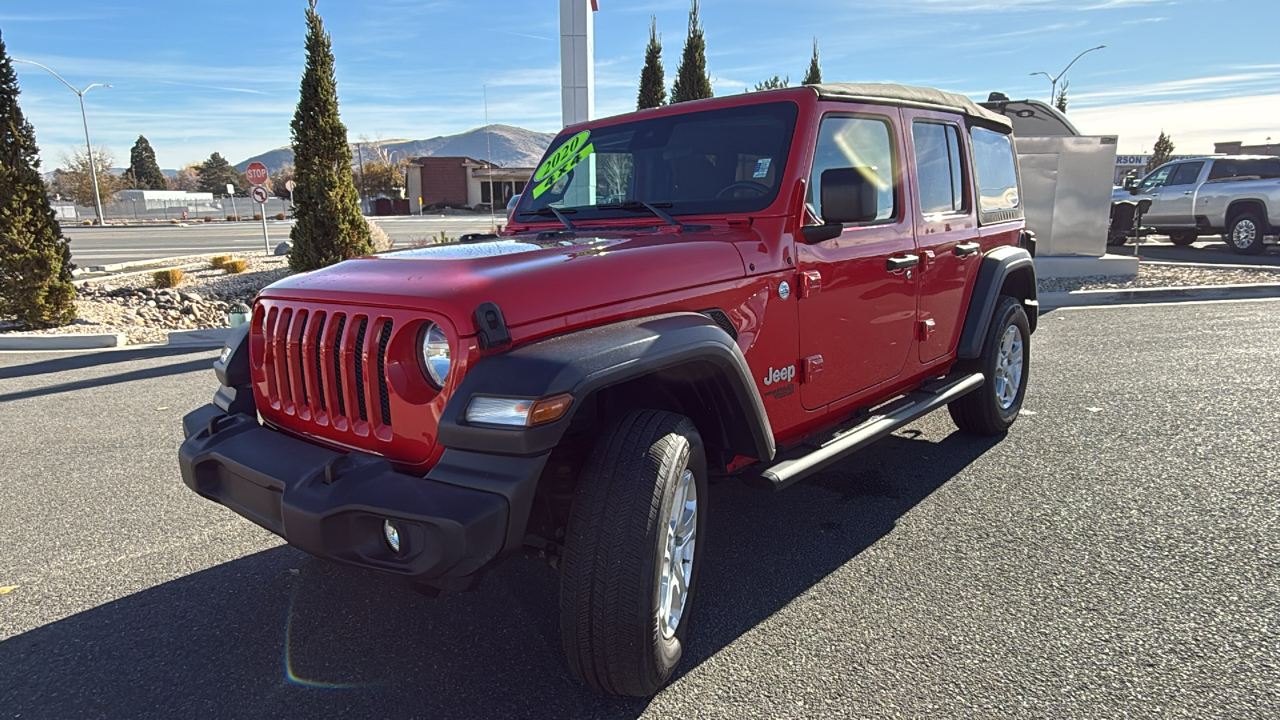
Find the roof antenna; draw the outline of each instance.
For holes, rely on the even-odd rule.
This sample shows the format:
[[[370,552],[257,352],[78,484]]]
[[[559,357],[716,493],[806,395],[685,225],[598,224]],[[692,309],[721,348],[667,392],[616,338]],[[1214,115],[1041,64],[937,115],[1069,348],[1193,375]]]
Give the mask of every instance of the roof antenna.
[[[487,161],[491,200],[490,204],[491,220],[491,232],[498,232],[498,227],[496,223],[496,205],[498,194],[493,182],[493,167],[491,149],[489,120],[487,102],[487,85],[482,85],[482,90],[484,94],[484,113]]]

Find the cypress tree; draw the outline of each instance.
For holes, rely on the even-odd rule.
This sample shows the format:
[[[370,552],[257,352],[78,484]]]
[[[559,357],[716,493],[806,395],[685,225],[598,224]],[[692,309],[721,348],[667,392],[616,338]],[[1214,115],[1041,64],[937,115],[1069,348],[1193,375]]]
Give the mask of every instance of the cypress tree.
[[[1064,80],[1058,92],[1054,102],[1054,107],[1064,114],[1067,112],[1069,99],[1068,96],[1069,80]]]
[[[822,83],[822,74],[819,62],[819,55],[818,42],[815,36],[813,46],[813,52],[810,64],[802,84],[807,85],[818,84]]]
[[[38,149],[33,128],[25,118],[18,104],[19,86],[2,37],[0,37],[0,317],[12,317],[30,327],[43,328],[67,325],[76,318],[69,242],[61,233],[56,217],[49,203],[39,170]]]
[[[1171,160],[1175,149],[1175,145],[1170,137],[1162,130],[1159,136],[1153,147],[1153,152],[1146,165],[1144,174],[1148,174],[1161,165]]]
[[[296,221],[290,235],[293,245],[289,258],[290,266],[297,271],[309,271],[372,252],[369,228],[362,215],[353,178],[347,132],[339,117],[334,61],[330,39],[316,10],[316,0],[310,0],[306,15],[308,29],[305,44],[307,54],[306,67],[301,81],[300,98],[292,124],[292,140],[296,187],[293,194]]]
[[[645,63],[641,73],[637,106],[637,110],[660,107],[666,103],[665,77],[661,59],[662,45],[656,30],[656,16],[651,16],[650,36],[645,55]]]
[[[682,58],[672,90],[672,104],[676,103],[714,97],[710,80],[706,70],[705,45],[703,30],[699,22],[699,0],[691,0],[688,34],[684,48]]]
[[[198,166],[198,172],[197,191],[212,193],[216,195],[226,194],[226,185],[231,184],[239,191],[247,190],[243,174],[237,170],[218,152],[214,152],[206,161]]]
[[[167,181],[157,163],[154,150],[145,137],[140,135],[131,151],[130,158],[130,164],[125,173],[133,189],[150,190],[167,190]]]

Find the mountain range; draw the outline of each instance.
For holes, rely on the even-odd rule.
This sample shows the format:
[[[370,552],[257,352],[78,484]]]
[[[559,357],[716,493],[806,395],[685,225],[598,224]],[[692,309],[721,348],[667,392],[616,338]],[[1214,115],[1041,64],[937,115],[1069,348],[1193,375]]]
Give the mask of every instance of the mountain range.
[[[453,135],[420,140],[393,139],[362,142],[366,159],[370,158],[370,149],[376,147],[395,154],[397,159],[428,156],[461,156],[481,160],[492,157],[492,162],[501,167],[534,167],[555,135],[551,133],[543,133],[506,125],[494,124]],[[247,159],[234,166],[243,172],[251,162],[261,162],[273,173],[294,160],[291,147],[284,146]],[[358,162],[359,150],[356,144],[352,144],[353,161]]]

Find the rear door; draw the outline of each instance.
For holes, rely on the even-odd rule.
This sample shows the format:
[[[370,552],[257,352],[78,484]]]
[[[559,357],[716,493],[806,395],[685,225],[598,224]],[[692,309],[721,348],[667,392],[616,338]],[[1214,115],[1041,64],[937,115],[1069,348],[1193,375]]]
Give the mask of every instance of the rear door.
[[[804,408],[816,409],[898,377],[906,365],[914,336],[918,281],[911,206],[904,180],[905,139],[900,128],[900,110],[882,106],[839,103],[823,116],[816,143],[809,187],[809,201],[816,218],[821,218],[821,173],[832,168],[857,168],[877,187],[877,218],[867,223],[847,224],[839,237],[813,244],[800,244],[796,250],[801,282],[799,305],[801,358],[811,368],[822,367],[821,373],[800,385]]]
[[[919,110],[903,110],[904,117],[910,124],[911,155],[915,165],[913,188],[917,205],[914,217],[917,246],[920,257],[920,296],[918,313],[919,361],[928,363],[948,353],[958,339],[965,303],[965,293],[982,257],[971,187],[969,152],[960,118],[952,114]]]
[[[1205,163],[1202,161],[1180,163],[1174,166],[1163,185],[1153,198],[1152,207],[1145,217],[1146,223],[1165,227],[1175,227],[1180,226],[1193,227],[1195,223],[1195,193]]]

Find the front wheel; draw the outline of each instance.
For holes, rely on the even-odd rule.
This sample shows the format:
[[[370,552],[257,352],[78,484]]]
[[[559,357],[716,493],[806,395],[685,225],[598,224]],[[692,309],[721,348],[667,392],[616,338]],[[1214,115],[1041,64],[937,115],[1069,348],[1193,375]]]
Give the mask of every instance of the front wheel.
[[[663,411],[634,410],[602,435],[582,472],[571,509],[561,569],[560,596],[560,631],[570,669],[585,683],[610,694],[642,697],[652,695],[670,679],[682,656],[702,548],[699,533],[705,524],[707,490],[705,450],[695,425],[685,416]]]
[[[1228,246],[1234,251],[1240,254],[1253,255],[1262,253],[1264,246],[1263,240],[1264,232],[1262,222],[1256,213],[1250,211],[1241,213],[1234,218],[1230,224],[1225,235]]]
[[[972,435],[993,436],[1005,432],[1017,418],[1025,395],[1029,367],[1030,337],[1029,322],[1021,302],[1011,296],[1002,296],[994,314],[980,356],[963,367],[966,371],[981,371],[986,379],[983,386],[950,403],[948,408],[954,422],[961,431]]]

